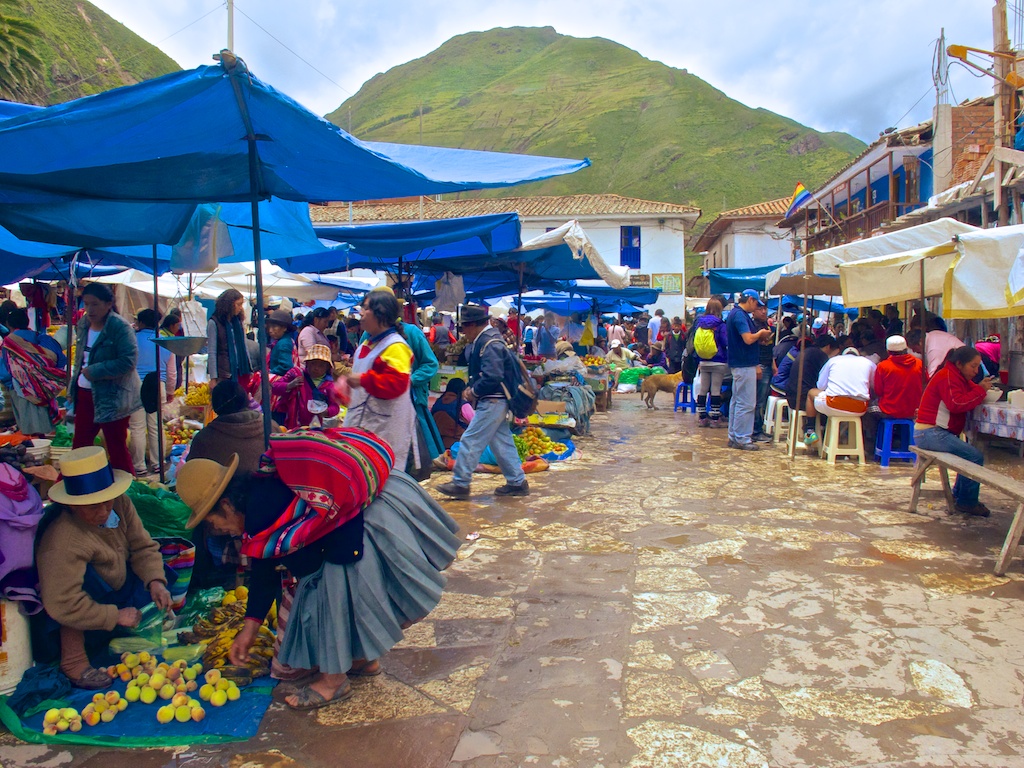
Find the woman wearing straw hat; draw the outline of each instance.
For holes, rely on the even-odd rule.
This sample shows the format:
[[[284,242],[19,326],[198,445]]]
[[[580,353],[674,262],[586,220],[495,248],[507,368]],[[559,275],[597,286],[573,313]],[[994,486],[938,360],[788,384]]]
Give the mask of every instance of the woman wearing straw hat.
[[[442,571],[453,561],[459,545],[458,526],[414,480],[391,467],[395,459],[384,440],[362,430],[341,428],[323,432],[311,430],[272,436],[265,466],[258,474],[236,476],[237,456],[227,467],[205,459],[188,461],[178,473],[177,491],[193,512],[187,524],[191,528],[204,521],[213,533],[243,535],[243,551],[250,559],[250,585],[245,626],[235,638],[229,655],[233,664],[243,664],[282,582],[282,567],[296,578],[290,612],[276,661],[295,670],[309,670],[308,680],[285,699],[293,709],[315,709],[353,695],[348,677],[380,674],[379,658],[403,638],[403,629],[426,616],[439,602],[445,581]]]
[[[141,617],[139,609],[152,602],[165,611],[172,606],[164,566],[157,543],[146,532],[127,493],[133,477],[125,471],[112,469],[102,447],[86,447],[67,452],[60,463],[63,479],[50,489],[49,498],[57,505],[42,522],[36,558],[42,601],[47,613],[60,627],[60,668],[76,688],[101,689],[110,686],[111,679],[90,665],[85,641],[103,640],[103,649],[115,629],[137,625]]]

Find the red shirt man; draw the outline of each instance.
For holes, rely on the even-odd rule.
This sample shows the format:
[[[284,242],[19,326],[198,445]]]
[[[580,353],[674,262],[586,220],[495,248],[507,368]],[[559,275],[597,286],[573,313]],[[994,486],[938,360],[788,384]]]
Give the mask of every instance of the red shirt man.
[[[922,377],[922,361],[908,352],[906,339],[902,336],[890,336],[886,342],[888,358],[879,362],[875,370],[874,386],[879,408],[885,417],[904,419],[913,419],[919,407],[924,387]]]

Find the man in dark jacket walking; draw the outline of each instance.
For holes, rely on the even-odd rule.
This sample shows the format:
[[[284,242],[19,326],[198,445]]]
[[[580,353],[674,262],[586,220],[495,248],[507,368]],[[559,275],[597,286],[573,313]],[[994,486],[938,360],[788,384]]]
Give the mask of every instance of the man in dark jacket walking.
[[[667,371],[670,375],[679,372],[682,366],[682,359],[685,351],[686,343],[686,337],[683,331],[681,318],[676,317],[672,319],[671,331],[664,341],[664,346],[666,357],[668,362]]]
[[[453,481],[437,486],[438,491],[450,497],[464,499],[469,497],[472,474],[485,448],[490,447],[506,480],[506,485],[495,489],[495,496],[528,496],[529,488],[509,426],[508,385],[515,364],[499,330],[490,327],[487,308],[474,305],[464,305],[461,314],[463,331],[470,343],[466,351],[469,368],[470,384],[466,391],[467,399],[475,402],[475,414],[463,436],[455,465]]]

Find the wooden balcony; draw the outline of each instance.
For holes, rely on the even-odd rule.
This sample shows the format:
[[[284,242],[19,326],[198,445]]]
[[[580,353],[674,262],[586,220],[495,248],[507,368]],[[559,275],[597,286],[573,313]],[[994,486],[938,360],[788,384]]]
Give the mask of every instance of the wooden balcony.
[[[820,227],[816,230],[812,229],[807,237],[806,252],[816,251],[862,239],[868,236],[883,224],[890,222],[899,216],[921,207],[923,203],[903,203],[895,201],[883,201],[847,217],[840,213],[838,222],[833,222],[823,210],[819,221]]]

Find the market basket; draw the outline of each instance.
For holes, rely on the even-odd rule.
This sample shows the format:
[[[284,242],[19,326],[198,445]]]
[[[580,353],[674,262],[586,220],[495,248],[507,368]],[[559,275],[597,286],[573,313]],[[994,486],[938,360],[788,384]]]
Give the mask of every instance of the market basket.
[[[195,545],[186,539],[178,537],[156,537],[165,566],[175,572],[176,580],[168,586],[172,601],[172,608],[175,612],[180,611],[185,604],[186,596],[190,583],[195,562]]]

